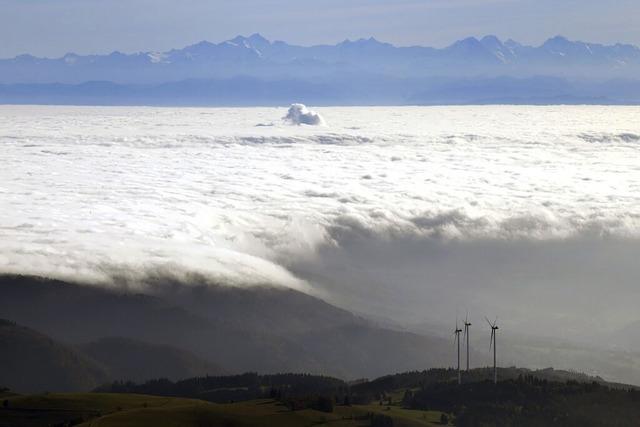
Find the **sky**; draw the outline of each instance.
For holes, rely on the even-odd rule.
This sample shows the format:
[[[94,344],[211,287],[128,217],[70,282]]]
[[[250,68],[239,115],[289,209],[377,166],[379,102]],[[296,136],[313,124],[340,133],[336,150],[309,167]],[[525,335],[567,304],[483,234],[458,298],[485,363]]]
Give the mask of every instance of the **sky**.
[[[573,39],[606,43],[624,42],[640,45],[640,27],[636,24],[640,12],[640,3],[636,0],[616,0],[612,2],[593,0],[327,0],[306,1],[284,0],[103,0],[0,0],[0,57],[11,57],[24,53],[55,58],[69,52],[82,54],[118,51],[131,52],[177,48],[203,40],[222,41],[240,34],[247,35],[258,32],[270,39],[305,45],[330,43],[370,36],[399,45],[445,46],[460,38],[493,34],[505,39],[511,38],[527,44],[539,44],[548,38],[560,34]]]

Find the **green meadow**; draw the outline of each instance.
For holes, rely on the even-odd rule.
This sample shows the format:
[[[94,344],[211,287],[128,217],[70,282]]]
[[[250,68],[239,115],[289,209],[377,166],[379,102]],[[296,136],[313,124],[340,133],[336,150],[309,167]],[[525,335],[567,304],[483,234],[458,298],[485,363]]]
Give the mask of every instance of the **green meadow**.
[[[309,409],[293,411],[277,401],[265,399],[226,404],[218,404],[192,399],[126,394],[84,393],[80,394],[51,394],[7,397],[7,406],[0,410],[0,427],[80,426],[85,427],[196,427],[219,426],[239,427],[266,426],[299,427],[306,426],[363,427],[372,425],[369,413],[382,414],[393,419],[393,425],[397,427],[412,427],[440,425],[441,412],[408,410],[395,406],[365,405],[336,406],[331,414]]]

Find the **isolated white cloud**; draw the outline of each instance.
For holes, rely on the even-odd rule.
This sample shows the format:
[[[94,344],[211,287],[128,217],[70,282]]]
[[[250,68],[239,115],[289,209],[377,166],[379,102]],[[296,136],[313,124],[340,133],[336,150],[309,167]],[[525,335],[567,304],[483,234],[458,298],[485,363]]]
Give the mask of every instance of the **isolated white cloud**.
[[[310,110],[303,104],[296,103],[291,105],[284,119],[287,122],[291,124],[298,125],[304,124],[307,125],[320,125],[324,124],[324,120],[321,115],[316,112]]]

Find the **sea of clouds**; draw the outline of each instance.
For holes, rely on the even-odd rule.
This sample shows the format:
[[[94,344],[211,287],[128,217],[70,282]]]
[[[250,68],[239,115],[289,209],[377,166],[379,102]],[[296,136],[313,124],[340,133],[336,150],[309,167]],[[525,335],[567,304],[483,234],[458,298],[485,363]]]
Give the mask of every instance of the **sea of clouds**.
[[[204,109],[1,106],[0,111],[0,271],[112,282],[112,277],[143,277],[147,274],[204,274],[219,282],[244,286],[268,283],[301,289],[358,312],[410,322],[448,320],[456,309],[498,315],[531,332],[588,337],[589,328],[610,330],[640,319],[637,309],[640,293],[640,107],[536,107],[322,108],[312,113],[326,124],[316,127],[281,119],[292,112],[278,108]]]

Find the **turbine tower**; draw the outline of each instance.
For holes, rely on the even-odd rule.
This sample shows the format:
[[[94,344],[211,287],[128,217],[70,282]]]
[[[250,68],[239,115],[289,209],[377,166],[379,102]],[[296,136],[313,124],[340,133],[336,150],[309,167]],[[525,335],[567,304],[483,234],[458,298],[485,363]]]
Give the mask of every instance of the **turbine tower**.
[[[496,352],[496,331],[500,328],[496,325],[497,321],[497,316],[496,319],[492,324],[485,316],[485,318],[487,322],[490,326],[492,331],[491,330],[490,351],[492,346],[493,348],[493,356],[494,378],[494,384],[497,384],[497,375]]]
[[[468,373],[470,369],[469,354],[469,328],[472,324],[468,321],[468,312],[464,323],[465,328],[464,329],[464,336],[466,343],[466,369],[467,373]]]
[[[460,334],[462,331],[458,326],[458,321],[456,318],[456,327],[454,332],[456,344],[457,344],[457,368],[458,380],[458,384],[461,384],[461,380],[460,361]]]

